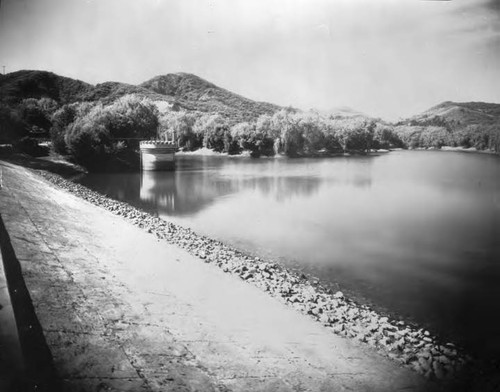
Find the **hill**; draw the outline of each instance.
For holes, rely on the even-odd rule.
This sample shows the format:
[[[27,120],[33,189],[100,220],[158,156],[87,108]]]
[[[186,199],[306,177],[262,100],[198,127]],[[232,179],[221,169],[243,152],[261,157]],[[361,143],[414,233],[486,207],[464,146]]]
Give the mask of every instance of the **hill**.
[[[141,84],[140,86],[150,91],[172,99],[182,107],[188,110],[195,110],[205,112],[216,112],[221,114],[226,117],[233,119],[237,122],[252,120],[257,118],[263,114],[271,114],[281,109],[279,106],[269,103],[254,101],[217,86],[195,75],[187,73],[177,73],[157,76]]]
[[[487,149],[498,152],[500,151],[500,104],[480,102],[453,102],[447,101],[433,107],[424,112],[396,124],[395,129],[398,134],[409,147],[438,147],[447,146],[474,147],[481,150]]]
[[[360,117],[368,119],[372,119],[372,117],[362,112],[356,110],[352,108],[345,106],[338,107],[334,107],[328,110],[322,110],[318,112],[323,115],[328,117],[341,118],[349,118]]]
[[[231,92],[192,74],[180,73],[157,76],[139,85],[134,85],[117,82],[106,82],[101,84],[93,85],[45,71],[22,70],[4,75],[0,79],[1,96],[0,101],[14,106],[26,98],[39,98],[46,97],[51,98],[62,104],[80,101],[101,101],[105,103],[109,103],[125,95],[132,94],[148,97],[155,101],[165,101],[178,107],[189,111],[216,112],[226,117],[233,123],[254,120],[262,114],[271,114],[280,109],[279,106],[268,103],[254,101]]]
[[[435,106],[420,114],[410,118],[409,121],[423,125],[436,120],[444,122],[454,127],[462,127],[472,125],[488,126],[500,122],[500,104],[480,102],[453,102],[447,101]]]
[[[118,82],[103,82],[105,83],[98,84],[78,97],[80,101],[100,101],[106,104],[110,103],[123,96],[131,94],[148,97],[155,101],[166,101],[172,104],[173,98],[169,97],[153,92],[145,88],[139,86]]]
[[[46,97],[51,98],[62,104],[81,100],[81,97],[90,92],[94,87],[92,85],[79,80],[69,78],[45,71],[22,70],[4,75],[0,79],[1,101],[10,104],[16,104],[26,98],[39,98]]]

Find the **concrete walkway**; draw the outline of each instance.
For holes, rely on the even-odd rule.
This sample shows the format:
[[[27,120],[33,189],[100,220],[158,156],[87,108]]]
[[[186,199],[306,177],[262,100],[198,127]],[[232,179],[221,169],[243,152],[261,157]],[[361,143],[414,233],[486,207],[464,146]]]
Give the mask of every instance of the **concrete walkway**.
[[[366,391],[429,390],[430,385],[418,375],[365,348],[333,334],[317,323],[243,281],[210,265],[132,225],[125,220],[53,186],[27,169],[0,161],[0,168],[3,172],[3,186],[0,190],[0,213],[8,232],[55,366],[56,372],[64,391]]]

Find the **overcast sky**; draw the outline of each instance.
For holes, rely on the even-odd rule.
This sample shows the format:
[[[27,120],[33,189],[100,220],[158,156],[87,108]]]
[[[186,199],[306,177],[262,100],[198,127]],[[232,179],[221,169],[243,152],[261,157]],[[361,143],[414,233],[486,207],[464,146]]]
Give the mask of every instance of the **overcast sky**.
[[[0,0],[0,65],[5,65],[7,73],[21,69],[47,70],[94,84],[111,80],[132,83],[140,83],[154,76],[174,72],[190,72],[249,98],[307,109],[312,107],[325,110],[341,106],[348,106],[371,115],[392,119],[417,113],[445,100],[500,102],[500,0],[462,0],[440,1],[400,0]]]

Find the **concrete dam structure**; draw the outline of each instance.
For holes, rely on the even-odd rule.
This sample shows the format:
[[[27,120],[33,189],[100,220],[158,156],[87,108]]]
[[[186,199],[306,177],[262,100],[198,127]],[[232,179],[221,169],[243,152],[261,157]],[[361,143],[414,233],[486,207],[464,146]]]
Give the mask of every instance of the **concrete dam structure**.
[[[149,171],[160,171],[175,170],[175,153],[177,149],[176,145],[173,142],[153,140],[153,141],[140,141],[141,164],[142,170]]]

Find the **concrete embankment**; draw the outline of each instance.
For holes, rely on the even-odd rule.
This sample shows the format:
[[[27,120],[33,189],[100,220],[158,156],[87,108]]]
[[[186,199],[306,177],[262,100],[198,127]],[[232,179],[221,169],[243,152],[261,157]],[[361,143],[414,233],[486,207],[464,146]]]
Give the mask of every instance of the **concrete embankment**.
[[[295,276],[274,263],[251,258],[222,244],[156,218],[125,204],[114,201],[50,174],[44,176],[78,196],[71,194],[24,168],[0,162],[3,173],[3,186],[0,190],[1,214],[8,232],[42,331],[53,358],[53,363],[63,390],[74,391],[100,390],[159,391],[168,390],[233,391],[321,391],[353,390],[357,391],[428,390],[436,388],[436,384],[417,373],[424,373],[431,379],[454,374],[463,363],[463,358],[452,345],[438,345],[428,333],[395,323],[349,301],[340,293],[328,293]]]
[[[0,216],[0,352],[0,391],[22,391],[55,392],[59,391],[59,385],[55,373],[49,350],[32,304],[29,292],[25,284],[22,272],[1,215]]]
[[[12,301],[9,290],[4,265],[4,257],[0,251],[0,346],[1,350],[0,357],[0,391],[14,389],[17,381],[24,377],[24,368],[22,351],[20,343]],[[5,247],[1,245],[4,241],[5,232],[0,218],[0,249]]]

